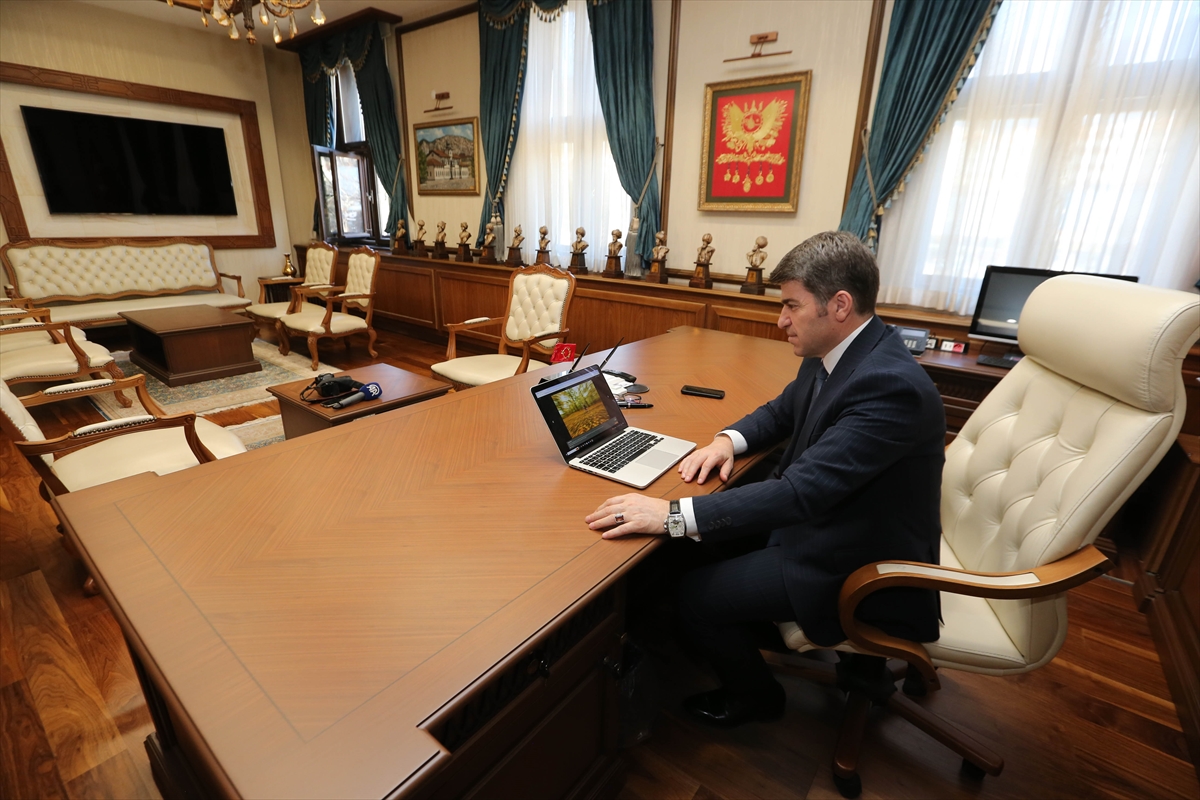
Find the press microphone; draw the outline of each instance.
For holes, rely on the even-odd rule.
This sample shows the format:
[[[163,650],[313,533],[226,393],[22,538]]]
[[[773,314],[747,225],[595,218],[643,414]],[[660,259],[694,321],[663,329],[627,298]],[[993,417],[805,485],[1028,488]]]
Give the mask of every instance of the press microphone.
[[[372,382],[363,385],[358,391],[353,394],[330,405],[329,407],[335,409],[341,409],[359,402],[365,400],[378,398],[382,396],[382,389],[378,383]]]

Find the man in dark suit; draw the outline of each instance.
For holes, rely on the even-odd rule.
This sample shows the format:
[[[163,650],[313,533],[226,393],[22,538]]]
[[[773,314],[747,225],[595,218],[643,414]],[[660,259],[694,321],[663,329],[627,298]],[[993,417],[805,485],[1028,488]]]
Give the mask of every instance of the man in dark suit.
[[[797,376],[779,396],[728,428],[679,464],[683,480],[729,479],[735,455],[789,441],[778,467],[769,479],[705,496],[681,499],[677,511],[665,500],[632,493],[609,499],[585,520],[607,538],[633,533],[680,532],[708,543],[771,530],[766,548],[688,573],[680,589],[681,620],[692,638],[708,657],[722,681],[722,688],[689,698],[685,707],[697,718],[720,726],[782,716],[785,694],[760,655],[747,622],[796,620],[813,643],[832,646],[845,638],[837,615],[838,592],[849,574],[870,562],[893,559],[938,563],[940,486],[944,455],[945,415],[939,392],[899,339],[873,312],[880,278],[872,253],[852,234],[826,231],[807,240],[785,255],[770,277],[782,289],[779,323],[802,362]],[[895,588],[871,595],[858,608],[857,617],[897,636],[930,642],[938,636],[938,605],[936,592]]]

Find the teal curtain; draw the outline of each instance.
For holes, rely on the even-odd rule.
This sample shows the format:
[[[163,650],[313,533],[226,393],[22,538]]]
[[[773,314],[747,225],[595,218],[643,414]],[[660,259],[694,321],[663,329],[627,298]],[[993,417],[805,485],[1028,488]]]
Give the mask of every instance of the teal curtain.
[[[656,156],[655,126],[653,96],[653,22],[651,0],[613,0],[604,4],[589,3],[587,7],[593,42],[594,64],[607,135],[622,187],[636,204],[641,199],[637,214],[641,225],[636,248],[645,260],[650,260],[660,219],[660,203],[657,175],[652,176],[643,198],[642,193]]]
[[[552,18],[565,4],[565,0],[480,0],[478,17],[480,48],[480,131],[487,174],[487,195],[483,204],[477,237],[477,245],[482,244],[486,224],[490,221],[493,213],[504,214],[504,193],[512,156],[519,131],[521,105],[525,79],[529,14],[531,8],[543,18]]]
[[[922,147],[949,93],[959,79],[962,65],[970,50],[978,44],[976,35],[989,12],[994,13],[994,0],[895,0],[890,26],[879,92],[867,152],[878,197],[881,203],[896,189]],[[859,164],[839,227],[866,239],[876,211],[867,179],[865,159]]]
[[[368,23],[341,33],[334,34],[300,49],[300,60],[305,83],[305,102],[310,144],[328,147],[334,146],[334,111],[329,79],[343,59],[349,60],[354,71],[365,125],[365,132],[378,178],[390,193],[391,209],[385,232],[391,233],[407,206],[407,191],[400,166],[401,140],[397,120],[394,96],[377,23]]]
[[[407,192],[401,162],[401,139],[398,127],[394,95],[383,46],[369,47],[360,67],[355,67],[355,78],[365,125],[365,133],[376,172],[390,199],[390,211],[385,229],[389,235],[395,230],[398,219],[407,217]],[[408,235],[406,231],[404,243],[408,244]]]
[[[315,44],[300,51],[301,64],[304,77],[304,97],[308,137],[311,145],[326,147],[332,147],[334,134],[334,121],[331,86],[328,75],[319,69],[319,57],[314,56],[311,60],[306,58],[308,51],[314,50]],[[314,203],[312,231],[320,231],[320,201],[318,196]]]

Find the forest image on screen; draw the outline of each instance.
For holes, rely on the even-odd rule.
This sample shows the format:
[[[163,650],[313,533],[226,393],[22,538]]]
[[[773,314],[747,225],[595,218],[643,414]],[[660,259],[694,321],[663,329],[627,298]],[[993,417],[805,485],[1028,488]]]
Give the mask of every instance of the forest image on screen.
[[[608,419],[609,415],[594,384],[590,381],[585,381],[577,385],[556,393],[552,397],[554,403],[567,428],[570,438],[575,439],[602,424]]]

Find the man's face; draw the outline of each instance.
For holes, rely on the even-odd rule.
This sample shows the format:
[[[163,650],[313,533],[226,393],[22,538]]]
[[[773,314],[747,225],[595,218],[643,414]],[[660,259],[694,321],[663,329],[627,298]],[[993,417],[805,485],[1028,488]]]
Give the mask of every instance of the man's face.
[[[800,357],[822,357],[834,347],[839,339],[834,326],[834,318],[827,307],[821,306],[800,281],[788,281],[781,284],[782,309],[777,324],[786,334],[795,354]],[[830,306],[836,301],[830,300]]]

